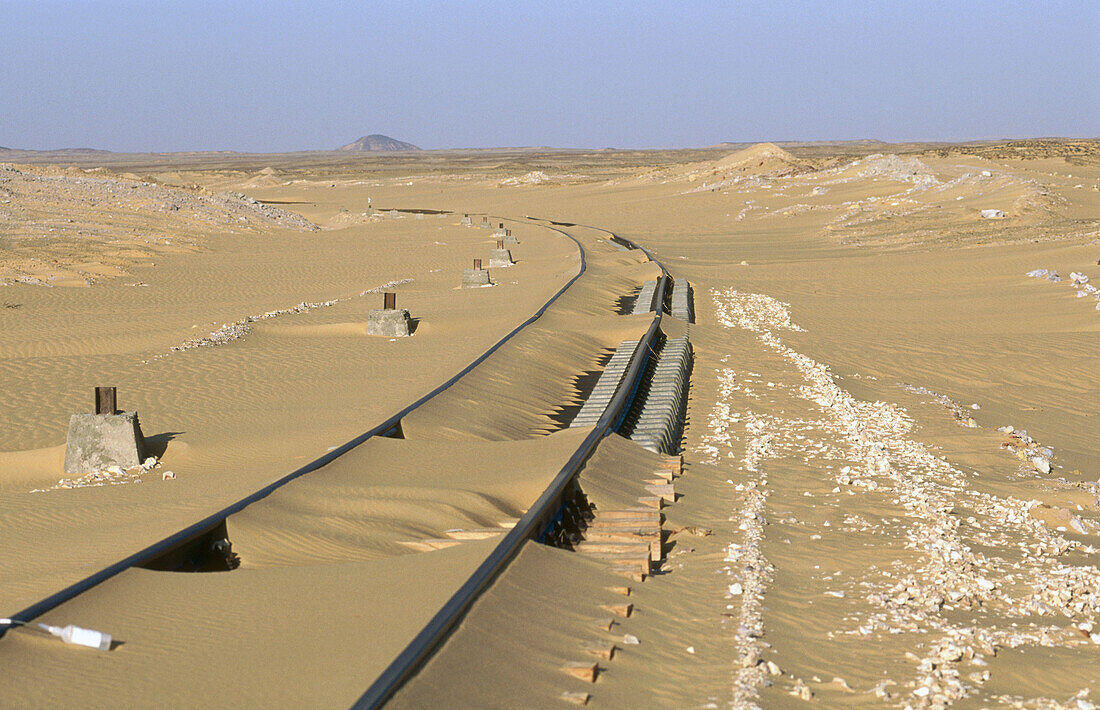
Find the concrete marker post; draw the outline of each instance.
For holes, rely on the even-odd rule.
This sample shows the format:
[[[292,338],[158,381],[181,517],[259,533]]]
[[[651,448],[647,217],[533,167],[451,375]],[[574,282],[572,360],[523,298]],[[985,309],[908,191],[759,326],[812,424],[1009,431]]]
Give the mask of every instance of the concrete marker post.
[[[492,285],[489,276],[489,271],[482,268],[482,260],[479,258],[473,260],[473,268],[464,270],[461,286],[463,288],[477,288]]]
[[[383,292],[383,309],[373,309],[368,313],[367,335],[387,337],[391,338],[411,336],[411,318],[408,310],[396,308],[396,294],[392,292]]]
[[[82,474],[102,472],[113,466],[129,469],[141,465],[145,458],[145,444],[137,413],[117,410],[117,387],[95,387],[95,413],[78,413],[71,416],[67,435],[64,468],[65,474]]]
[[[490,259],[489,264],[490,268],[506,268],[514,265],[514,261],[509,250],[504,247],[504,239],[498,239],[496,242],[496,247],[490,251]]]

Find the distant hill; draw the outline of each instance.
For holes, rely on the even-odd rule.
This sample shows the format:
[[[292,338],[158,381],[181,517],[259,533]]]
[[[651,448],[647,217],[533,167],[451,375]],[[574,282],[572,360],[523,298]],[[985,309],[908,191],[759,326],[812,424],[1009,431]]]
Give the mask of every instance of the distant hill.
[[[747,172],[754,174],[777,172],[787,173],[804,169],[806,165],[792,154],[772,143],[760,143],[730,154],[718,160],[713,163],[714,169],[720,172],[730,171]]]
[[[109,155],[112,151],[86,148],[68,148],[48,150],[9,148],[0,146],[0,152],[19,154],[20,156],[43,155],[69,156],[76,155]]]
[[[358,152],[373,151],[418,151],[422,149],[412,144],[396,140],[390,137],[378,134],[374,134],[362,137],[354,142],[341,147],[337,150],[344,151],[354,151]]]

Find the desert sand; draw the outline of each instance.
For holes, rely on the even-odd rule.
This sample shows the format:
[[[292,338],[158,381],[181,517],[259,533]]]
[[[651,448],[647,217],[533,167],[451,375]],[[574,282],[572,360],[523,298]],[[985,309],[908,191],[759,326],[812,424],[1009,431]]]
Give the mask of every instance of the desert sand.
[[[585,273],[538,319],[448,390],[402,421],[402,439],[376,438],[228,519],[238,570],[193,575],[134,568],[46,614],[43,621],[104,629],[122,643],[107,653],[72,648],[24,628],[0,638],[5,703],[18,707],[350,706],[485,555],[495,539],[526,510],[587,432],[567,426],[615,346],[644,332],[648,317],[624,315],[623,303],[659,271],[640,254],[614,248],[605,229],[638,242],[694,289],[696,322],[687,327],[695,354],[676,501],[665,507],[666,561],[643,583],[625,581],[596,560],[530,542],[423,669],[392,701],[392,707],[555,707],[586,693],[591,707],[997,706],[1087,708],[1100,701],[1100,497],[1100,365],[1100,142],[1057,140],[944,145],[829,144],[727,145],[684,151],[432,151],[390,154],[0,154],[0,259],[0,379],[10,400],[0,419],[0,616],[13,612],[212,513],[356,436],[447,380],[542,306],[587,263]],[[69,414],[90,410],[93,385],[118,385],[121,408],[136,409],[159,465],[149,471],[77,480],[60,470]],[[612,436],[581,472],[581,487],[595,504],[615,504],[626,481],[656,460],[634,443]],[[459,224],[463,213],[505,222],[518,237],[513,268],[491,270],[493,288],[457,289],[462,269],[493,247],[491,232]],[[390,290],[418,321],[412,338],[368,338],[364,320]],[[594,684],[561,673],[561,664],[588,658],[591,643],[615,646]],[[490,531],[483,537],[441,546],[436,542],[453,529]],[[624,598],[634,606],[627,618],[606,611]]]

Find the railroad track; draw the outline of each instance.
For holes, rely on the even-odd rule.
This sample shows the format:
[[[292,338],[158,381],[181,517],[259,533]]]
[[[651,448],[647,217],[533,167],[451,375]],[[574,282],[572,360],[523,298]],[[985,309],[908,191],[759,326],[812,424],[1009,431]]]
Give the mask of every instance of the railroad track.
[[[354,708],[380,708],[421,667],[480,596],[504,570],[526,542],[544,539],[559,525],[570,498],[577,490],[576,477],[604,438],[620,429],[629,417],[635,426],[639,415],[634,396],[646,385],[646,370],[652,370],[652,360],[662,347],[661,323],[671,291],[671,279],[665,267],[646,253],[660,269],[660,277],[643,291],[651,304],[652,319],[644,335],[635,342],[620,378],[594,424],[584,423],[592,428],[545,489],[513,527],[504,534],[477,568],[356,701]],[[333,462],[373,437],[391,435],[400,430],[401,420],[457,383],[467,374],[538,319],[587,271],[585,248],[577,238],[558,227],[584,226],[528,218],[530,224],[535,222],[572,240],[578,248],[581,262],[576,274],[532,315],[446,382],[374,427],[337,448],[230,505],[117,562],[11,615],[12,625],[0,625],[0,637],[14,625],[28,623],[130,568],[177,569],[192,567],[212,558],[215,564],[231,564],[226,519],[290,483]],[[617,246],[629,250],[641,249],[638,245],[605,231]]]
[[[664,308],[657,308],[647,331],[636,344],[621,382],[589,434],[561,469],[550,484],[517,523],[500,541],[484,561],[402,652],[371,685],[354,706],[359,710],[381,707],[419,668],[451,630],[462,618],[479,596],[503,570],[525,542],[542,537],[563,508],[570,487],[585,461],[592,455],[603,438],[617,430],[628,413],[629,407],[644,372],[648,355],[658,336]],[[655,302],[662,304],[670,277],[664,266],[657,262],[662,274],[655,288]],[[632,242],[613,235],[613,241],[630,249],[639,248]]]

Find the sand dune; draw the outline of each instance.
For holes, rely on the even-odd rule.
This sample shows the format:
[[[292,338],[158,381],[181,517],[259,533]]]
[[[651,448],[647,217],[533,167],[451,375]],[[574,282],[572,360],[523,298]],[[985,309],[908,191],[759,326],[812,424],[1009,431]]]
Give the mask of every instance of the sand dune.
[[[694,363],[684,440],[685,472],[665,510],[666,559],[657,574],[631,590],[632,616],[597,629],[623,580],[578,554],[529,545],[392,706],[561,704],[562,693],[588,692],[593,707],[850,705],[1085,707],[1094,700],[1100,504],[1095,352],[1100,300],[1084,286],[1100,281],[1100,177],[1094,141],[957,145],[770,145],[677,152],[409,153],[398,156],[100,156],[112,175],[20,168],[0,184],[0,199],[20,200],[16,246],[51,268],[94,285],[79,289],[0,285],[0,379],[17,400],[0,415],[0,569],[4,609],[14,610],[249,492],[349,439],[446,379],[535,310],[578,271],[577,245],[523,215],[607,228],[639,242],[695,289]],[[126,643],[107,654],[83,653],[22,630],[0,639],[5,698],[17,706],[213,705],[348,706],[529,506],[587,430],[566,427],[613,348],[647,327],[647,317],[622,315],[639,285],[659,272],[639,254],[620,251],[598,229],[559,226],[582,241],[589,270],[544,316],[447,392],[402,421],[401,438],[378,438],[229,519],[227,527],[242,566],[218,575],[131,570],[47,615],[48,621],[104,628]],[[122,405],[137,408],[162,457],[143,483],[30,493],[57,481],[68,414],[89,408],[92,385],[119,384]],[[325,231],[294,231],[248,200],[204,201],[198,217],[158,212],[135,200],[115,225],[100,204],[64,230],[103,229],[85,245],[67,230],[57,244],[36,234],[63,202],[33,189],[78,183],[105,196],[242,191]],[[623,438],[609,437],[582,471],[580,485],[593,504],[613,509],[627,505],[654,456]],[[515,267],[493,274],[493,288],[458,290],[460,270],[494,246],[490,231],[459,226],[461,213],[503,215],[519,238]],[[406,280],[392,289],[420,322],[412,339],[367,339],[362,324],[381,284]],[[593,641],[618,647],[594,685],[561,673]],[[172,350],[244,322],[245,330],[221,345]],[[587,178],[505,187],[500,182],[534,172]],[[156,228],[172,245],[126,238]],[[442,217],[389,210],[454,210]],[[244,227],[217,221],[247,211]],[[121,173],[153,177],[136,188]]]

